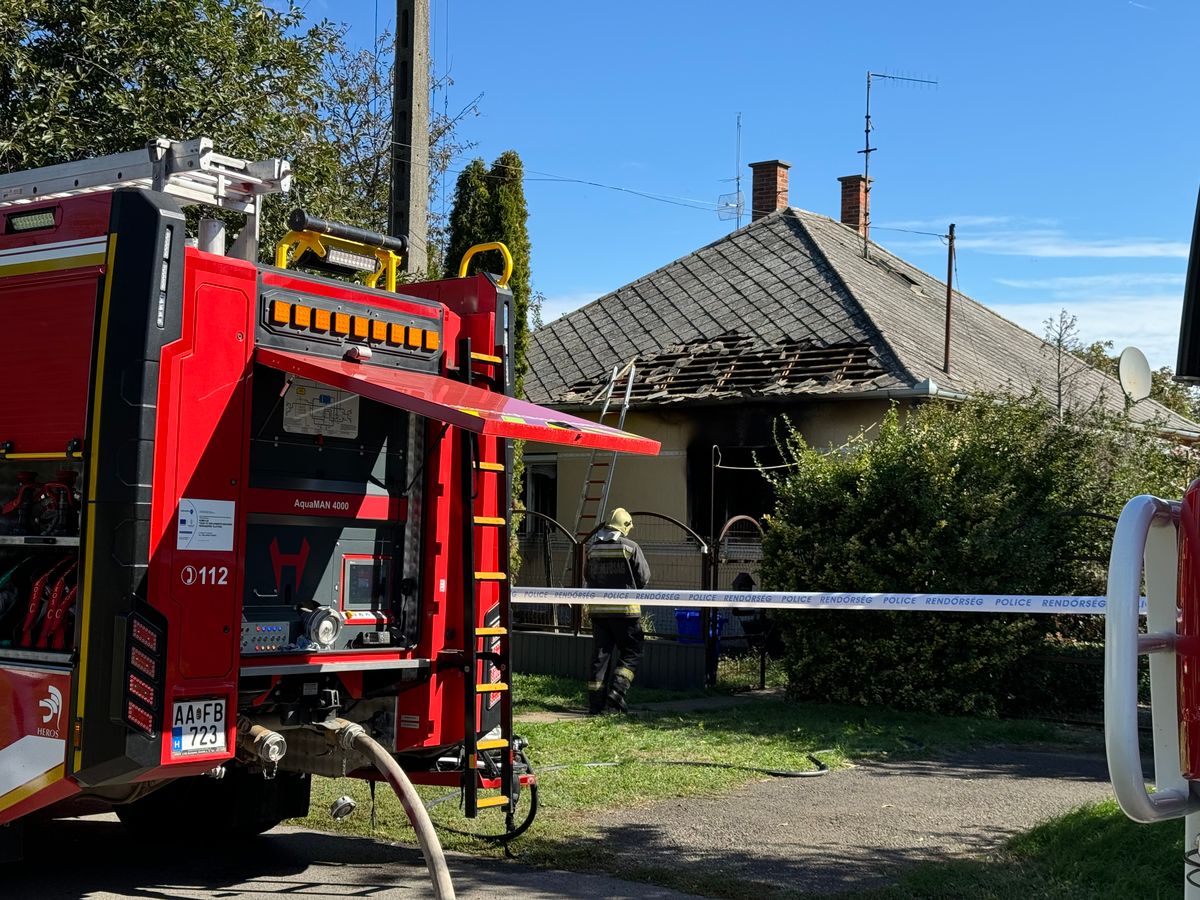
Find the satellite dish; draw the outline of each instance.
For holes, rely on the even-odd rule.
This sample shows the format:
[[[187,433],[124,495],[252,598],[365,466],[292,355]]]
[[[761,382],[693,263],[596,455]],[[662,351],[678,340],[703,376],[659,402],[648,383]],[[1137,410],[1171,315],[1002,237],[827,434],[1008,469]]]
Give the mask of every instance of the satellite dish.
[[[745,207],[744,195],[740,190],[732,193],[723,194],[719,196],[717,207],[718,216],[720,220],[740,219],[744,215]]]
[[[1152,383],[1151,369],[1145,355],[1138,349],[1134,347],[1128,347],[1120,353],[1118,366],[1119,380],[1124,391],[1134,403],[1146,399],[1150,395]]]

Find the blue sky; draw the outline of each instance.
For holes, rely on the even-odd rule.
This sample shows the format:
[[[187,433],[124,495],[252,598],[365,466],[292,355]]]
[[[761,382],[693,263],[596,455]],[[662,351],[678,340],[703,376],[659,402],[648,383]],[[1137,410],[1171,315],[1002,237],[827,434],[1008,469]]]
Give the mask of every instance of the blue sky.
[[[733,190],[736,115],[742,113],[742,188],[749,190],[749,161],[780,158],[791,162],[790,203],[835,218],[839,215],[839,176],[861,171],[866,71],[937,79],[936,89],[876,81],[873,91],[872,238],[916,265],[944,278],[943,242],[911,231],[943,232],[955,221],[959,240],[958,288],[1035,332],[1062,307],[1078,317],[1081,338],[1142,346],[1153,365],[1173,365],[1187,249],[1200,179],[1195,61],[1200,29],[1200,5],[1190,0],[1007,0],[1003,2],[833,2],[769,0],[739,4],[676,0],[478,3],[473,0],[430,0],[434,65],[455,81],[445,100],[452,113],[482,91],[481,115],[464,120],[461,133],[487,161],[509,148],[519,151],[526,165],[534,287],[547,295],[547,321],[732,231],[715,213],[719,195]],[[390,27],[394,2],[309,0],[307,13],[347,22],[351,45],[369,45],[376,22]]]

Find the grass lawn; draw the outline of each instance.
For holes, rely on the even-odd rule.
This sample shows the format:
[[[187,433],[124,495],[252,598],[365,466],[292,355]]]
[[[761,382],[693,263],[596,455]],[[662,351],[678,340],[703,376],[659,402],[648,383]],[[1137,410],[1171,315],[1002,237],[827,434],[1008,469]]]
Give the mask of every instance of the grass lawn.
[[[522,713],[578,707],[585,701],[582,682],[539,676],[518,677],[514,683],[519,733],[531,743],[528,752],[535,769],[564,766],[540,775],[540,810],[532,829],[512,846],[523,862],[569,869],[600,871],[623,863],[596,858],[593,843],[574,839],[598,833],[593,823],[603,809],[637,806],[669,798],[717,794],[763,775],[740,770],[655,765],[654,761],[681,760],[716,762],[776,769],[814,769],[809,752],[834,769],[847,765],[851,759],[878,756],[914,756],[932,752],[1000,744],[1095,745],[1098,736],[1041,722],[949,718],[845,707],[798,704],[776,699],[753,699],[737,706],[686,713],[643,712],[634,717],[601,717],[544,723],[519,721]],[[326,831],[370,834],[368,787],[358,781],[315,779],[312,815],[295,823]],[[762,896],[761,888],[742,894],[719,878],[698,874],[683,882],[669,873],[621,869],[618,874],[719,896]],[[377,790],[377,837],[411,843],[415,840],[399,804],[387,789]],[[486,811],[473,823],[463,819],[455,799],[432,810],[435,823],[462,830],[501,831],[503,813]],[[445,832],[444,847],[480,855],[501,855],[497,845]],[[338,824],[325,814],[330,801],[346,792],[360,801],[360,811]],[[705,695],[635,690],[630,699],[633,705]],[[920,871],[920,876],[936,880],[981,878],[968,867],[939,874]],[[926,889],[914,882],[913,893],[881,896],[964,896],[960,893],[919,893]],[[421,789],[428,799],[446,795],[445,790]],[[588,768],[586,762],[616,762],[616,767]],[[518,820],[528,799],[523,797]]]
[[[1140,825],[1128,820],[1113,801],[1092,804],[1050,820],[1011,840],[1000,854],[988,860],[923,865],[907,873],[895,886],[879,892],[853,895],[871,900],[907,900],[911,898],[977,898],[981,900],[1007,900],[1101,898],[1148,900],[1152,898],[1177,898],[1182,896],[1183,822]]]

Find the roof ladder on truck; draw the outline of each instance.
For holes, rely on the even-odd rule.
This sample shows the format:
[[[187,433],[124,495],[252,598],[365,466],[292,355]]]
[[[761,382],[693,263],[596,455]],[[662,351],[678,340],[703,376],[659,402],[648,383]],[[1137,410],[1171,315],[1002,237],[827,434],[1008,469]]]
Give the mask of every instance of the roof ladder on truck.
[[[182,205],[200,204],[247,214],[246,223],[227,255],[253,261],[257,257],[263,195],[288,191],[291,184],[291,163],[280,159],[249,161],[215,152],[210,138],[202,137],[180,142],[156,137],[142,149],[0,176],[0,208],[26,205],[47,200],[130,187],[150,189],[176,197]]]
[[[582,487],[574,528],[576,540],[583,541],[601,522],[606,510],[617,458],[616,451],[592,449]],[[616,429],[623,430],[636,374],[635,362],[631,361],[621,368],[614,366],[604,393],[598,423],[604,425],[606,416],[617,415]],[[617,411],[611,411],[613,398],[624,379],[621,405]],[[565,583],[570,571],[570,560],[562,578]]]

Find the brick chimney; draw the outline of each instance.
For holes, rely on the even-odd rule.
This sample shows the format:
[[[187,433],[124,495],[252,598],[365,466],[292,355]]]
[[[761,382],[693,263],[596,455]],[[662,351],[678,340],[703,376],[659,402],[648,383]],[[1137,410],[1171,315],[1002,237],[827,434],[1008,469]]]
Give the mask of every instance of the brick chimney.
[[[870,180],[861,175],[851,175],[838,178],[842,186],[841,203],[841,223],[855,229],[861,236],[866,237],[869,225],[869,195],[868,184]]]
[[[792,164],[781,160],[771,160],[748,164],[752,170],[752,194],[751,199],[752,221],[788,206],[788,170]]]

